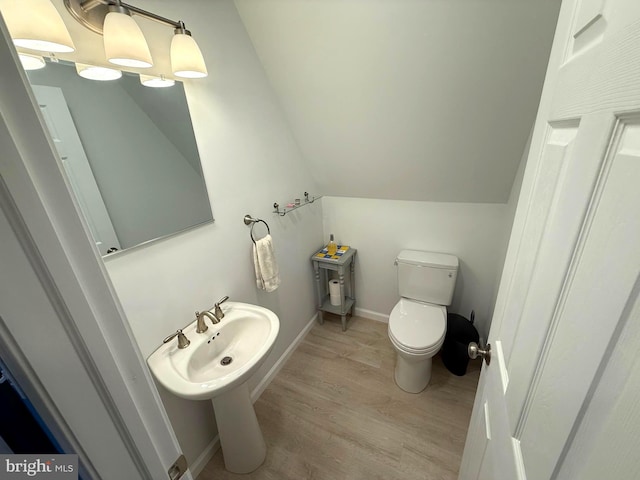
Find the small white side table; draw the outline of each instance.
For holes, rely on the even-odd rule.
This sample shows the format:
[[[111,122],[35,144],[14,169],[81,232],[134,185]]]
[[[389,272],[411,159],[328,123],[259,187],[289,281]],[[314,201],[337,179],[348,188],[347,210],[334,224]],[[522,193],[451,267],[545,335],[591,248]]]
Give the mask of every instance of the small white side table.
[[[355,278],[354,271],[357,249],[350,247],[347,251],[336,259],[317,255],[323,251],[321,250],[315,253],[311,258],[315,275],[318,313],[318,320],[320,324],[324,324],[323,312],[329,312],[341,316],[342,326],[342,330],[346,332],[346,317],[348,313],[353,314],[353,310],[355,302]],[[329,271],[337,271],[340,286],[341,304],[336,306],[332,305],[330,301],[330,297],[328,289]],[[349,270],[350,277],[345,288],[345,274]]]

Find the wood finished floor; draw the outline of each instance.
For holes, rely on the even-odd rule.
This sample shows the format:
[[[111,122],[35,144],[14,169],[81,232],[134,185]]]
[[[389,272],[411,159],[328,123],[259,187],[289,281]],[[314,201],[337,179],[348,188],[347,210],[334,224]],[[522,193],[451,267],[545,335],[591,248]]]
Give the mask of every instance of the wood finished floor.
[[[315,325],[256,403],[254,407],[268,447],[266,460],[260,468],[248,475],[231,474],[224,469],[222,452],[218,451],[199,476],[197,480],[253,479],[294,480],[393,479],[456,480],[479,375],[479,362],[471,362],[468,374],[460,378],[449,373],[437,355],[434,359],[432,379],[426,390],[419,394],[405,393],[396,386],[393,379],[395,353],[388,338],[386,324],[358,317],[350,318],[347,332],[341,332],[340,317],[325,315],[325,325]]]

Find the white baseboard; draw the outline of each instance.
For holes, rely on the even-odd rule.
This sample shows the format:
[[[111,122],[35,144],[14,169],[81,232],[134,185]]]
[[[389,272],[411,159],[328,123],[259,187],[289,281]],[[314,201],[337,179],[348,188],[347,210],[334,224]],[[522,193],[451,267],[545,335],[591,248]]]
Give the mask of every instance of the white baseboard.
[[[355,314],[362,317],[377,321],[384,323],[389,323],[389,315],[376,312],[356,307],[355,310]]]
[[[207,446],[204,450],[193,463],[193,464],[189,466],[189,470],[190,470],[194,479],[196,479],[210,460],[211,460],[220,447],[220,442],[219,435],[216,435],[214,438]]]
[[[254,404],[280,370],[296,348],[304,339],[308,333],[315,324],[318,316],[317,312],[310,320],[308,323],[293,341],[265,376],[253,390],[251,393],[251,398]]]

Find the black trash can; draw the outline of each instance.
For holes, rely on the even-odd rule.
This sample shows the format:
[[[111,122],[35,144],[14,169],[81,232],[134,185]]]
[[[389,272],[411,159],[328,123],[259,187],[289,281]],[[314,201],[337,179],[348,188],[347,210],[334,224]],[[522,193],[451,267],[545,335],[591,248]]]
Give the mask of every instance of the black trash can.
[[[444,342],[441,351],[442,360],[447,369],[455,375],[462,376],[466,374],[469,361],[468,350],[468,343],[473,342],[479,343],[479,334],[477,330],[473,325],[473,311],[471,321],[460,315],[453,313],[448,313],[447,318],[447,329]]]

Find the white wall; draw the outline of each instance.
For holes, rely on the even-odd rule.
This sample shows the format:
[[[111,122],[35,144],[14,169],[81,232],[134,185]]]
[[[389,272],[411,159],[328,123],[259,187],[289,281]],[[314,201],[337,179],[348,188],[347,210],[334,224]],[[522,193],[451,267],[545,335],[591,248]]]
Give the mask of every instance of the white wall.
[[[488,328],[495,292],[495,287],[504,256],[506,230],[511,223],[507,204],[472,204],[382,200],[339,197],[323,197],[323,205],[325,238],[332,232],[337,241],[357,248],[356,275],[356,308],[367,310],[361,314],[381,319],[389,314],[399,298],[397,288],[397,276],[394,261],[398,253],[405,248],[454,254],[460,259],[460,267],[453,301],[449,311],[461,314],[468,318],[470,311],[475,310],[477,327],[483,334]]]
[[[135,4],[170,17],[183,19],[201,46],[211,75],[207,79],[189,82],[185,87],[215,219],[215,223],[106,260],[107,267],[144,357],[158,347],[165,336],[192,321],[194,311],[209,308],[222,296],[229,295],[232,300],[259,304],[271,309],[279,316],[282,326],[275,347],[264,365],[256,374],[250,386],[254,387],[315,313],[310,255],[322,242],[322,218],[320,201],[281,218],[271,213],[274,201],[282,203],[307,191],[315,193],[317,189],[288,127],[234,6],[231,1],[191,2],[187,9],[181,2],[145,0]],[[180,399],[160,389],[162,397],[185,454],[191,463],[215,436],[211,404],[207,401],[195,402]],[[267,294],[256,289],[253,270],[249,229],[242,221],[246,213],[266,220],[270,226],[281,271],[282,285],[276,292]],[[261,226],[256,226],[256,234],[262,235]]]

